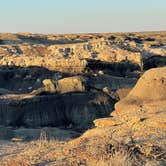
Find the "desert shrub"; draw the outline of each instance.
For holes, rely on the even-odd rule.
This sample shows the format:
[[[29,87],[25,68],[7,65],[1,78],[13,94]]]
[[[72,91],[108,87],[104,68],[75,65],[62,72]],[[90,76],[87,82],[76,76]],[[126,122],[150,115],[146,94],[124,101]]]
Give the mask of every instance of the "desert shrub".
[[[109,154],[103,158],[104,157],[100,158],[100,160],[95,163],[89,163],[90,166],[142,166],[142,163],[137,160],[131,151],[127,151],[122,149],[119,149],[114,152],[115,153]]]

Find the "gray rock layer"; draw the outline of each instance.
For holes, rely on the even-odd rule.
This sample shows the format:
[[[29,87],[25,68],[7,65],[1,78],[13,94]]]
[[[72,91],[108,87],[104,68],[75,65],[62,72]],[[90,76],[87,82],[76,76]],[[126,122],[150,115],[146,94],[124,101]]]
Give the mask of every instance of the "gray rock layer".
[[[103,117],[108,116],[113,109],[114,104],[111,98],[106,95],[102,93],[70,93],[59,96],[61,95],[39,96],[35,96],[34,98],[17,100],[15,99],[0,99],[0,125],[11,126],[24,126],[28,127],[51,126],[62,126],[72,124],[73,127],[79,128],[87,128],[91,124],[93,120],[99,117]]]

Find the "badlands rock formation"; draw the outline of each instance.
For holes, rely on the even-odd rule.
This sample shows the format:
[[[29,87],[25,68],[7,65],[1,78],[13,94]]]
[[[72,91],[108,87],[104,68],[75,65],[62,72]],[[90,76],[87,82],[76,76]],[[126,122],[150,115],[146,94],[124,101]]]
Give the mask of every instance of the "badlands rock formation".
[[[1,105],[0,114],[0,125],[22,126],[31,127],[52,125],[50,126],[73,126],[83,128],[88,128],[92,121],[96,118],[107,116],[114,108],[114,104],[121,98],[127,95],[129,91],[136,83],[138,79],[144,71],[146,69],[165,65],[165,38],[157,33],[148,34],[140,33],[126,34],[128,33],[110,34],[98,34],[64,35],[46,35],[25,33],[7,34],[0,34],[0,66],[0,95],[0,101]],[[85,119],[85,122],[81,122],[81,118]],[[45,107],[45,112],[41,109]]]
[[[166,90],[166,67],[161,68],[152,69],[144,73],[135,86],[131,91],[127,97],[118,102],[115,106],[115,111],[111,113],[111,117],[106,118],[102,119],[98,119],[94,121],[96,128],[90,130],[86,132],[79,138],[68,143],[74,148],[69,151],[89,161],[97,161],[101,159],[100,157],[106,155],[113,153],[119,148],[126,148],[132,152],[135,156],[139,158],[140,162],[143,165],[150,160],[158,161],[165,161],[166,157],[166,139]]]
[[[136,165],[145,165],[147,161],[165,162],[165,121],[166,99],[165,95],[166,79],[166,42],[166,32],[149,32],[147,33],[124,33],[90,34],[48,35],[24,33],[11,34],[7,33],[0,34],[0,134],[0,139],[8,139],[13,141],[22,140],[22,141],[31,140],[33,133],[36,139],[40,136],[39,132],[43,129],[60,139],[60,135],[66,138],[70,138],[77,137],[87,129],[93,129],[86,132],[79,138],[70,142],[65,144],[62,149],[63,153],[52,153],[53,161],[57,161],[58,165],[63,165],[64,160],[67,164],[70,159],[78,160],[84,163],[93,161],[93,164],[98,161],[108,159],[116,153],[122,150],[126,152],[131,160],[136,159]],[[46,153],[51,150],[45,148],[41,156],[46,155],[47,161],[52,161]],[[32,164],[42,165],[46,162],[36,161]],[[0,165],[2,156],[8,156],[8,153],[3,153],[0,157]],[[20,155],[16,153],[15,158],[19,156],[28,157],[24,154]],[[27,159],[28,163],[33,157]],[[64,156],[59,158],[59,154]],[[11,159],[8,165],[11,165]],[[39,151],[36,155],[40,155]]]
[[[0,52],[1,56],[0,63],[2,65],[12,65],[26,67],[31,66],[35,66],[44,67],[50,70],[56,70],[64,72],[75,72],[79,73],[84,71],[87,65],[86,61],[81,59],[91,59],[103,61],[108,62],[116,62],[127,61],[132,62],[135,66],[143,68],[144,63],[150,58],[156,55],[163,57],[165,57],[166,53],[165,48],[165,32],[162,32],[163,36],[157,33],[150,33],[152,34],[144,33],[140,33],[127,34],[123,33],[115,34],[98,34],[66,35],[47,35],[21,34],[0,34]],[[151,38],[148,37],[151,36]]]
[[[33,95],[29,95],[27,94],[23,96],[15,95],[1,96],[0,103],[0,124],[7,126],[21,126],[30,127],[51,126],[67,126],[71,124],[76,128],[84,129],[90,127],[93,120],[100,117],[104,117],[108,116],[113,109],[114,101],[108,96],[103,93],[91,93],[85,92],[83,93],[73,93],[61,95],[39,96],[34,97]]]

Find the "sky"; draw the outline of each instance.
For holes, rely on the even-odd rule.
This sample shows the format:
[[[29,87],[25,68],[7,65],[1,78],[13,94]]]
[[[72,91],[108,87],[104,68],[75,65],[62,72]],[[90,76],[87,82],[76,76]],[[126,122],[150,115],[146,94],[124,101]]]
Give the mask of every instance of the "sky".
[[[120,32],[153,31],[166,30],[166,0],[0,0],[0,32],[9,32],[13,33],[18,32],[44,33],[48,34],[55,33],[53,34],[62,33],[75,33],[110,32]]]

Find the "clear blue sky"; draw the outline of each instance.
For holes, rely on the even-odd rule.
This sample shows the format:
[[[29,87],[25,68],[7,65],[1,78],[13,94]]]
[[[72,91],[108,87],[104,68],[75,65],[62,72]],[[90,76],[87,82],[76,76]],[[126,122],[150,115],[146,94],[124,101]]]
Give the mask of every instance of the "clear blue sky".
[[[141,31],[145,31],[166,30],[166,0],[0,0],[0,32],[21,32],[44,33],[71,33],[94,32],[98,32]]]

